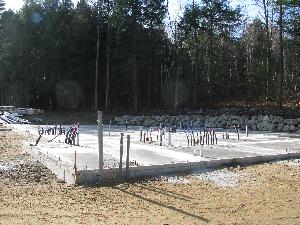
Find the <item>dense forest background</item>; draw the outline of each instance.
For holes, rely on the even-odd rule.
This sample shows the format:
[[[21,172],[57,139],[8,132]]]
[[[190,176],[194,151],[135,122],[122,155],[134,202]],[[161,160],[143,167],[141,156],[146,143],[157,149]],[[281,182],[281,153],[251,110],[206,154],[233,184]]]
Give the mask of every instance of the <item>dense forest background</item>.
[[[171,109],[208,107],[233,101],[248,101],[267,100],[274,101],[281,107],[284,100],[300,98],[300,4],[298,0],[255,0],[262,16],[254,19],[241,14],[240,7],[232,8],[227,0],[207,0],[191,1],[185,7],[182,17],[174,22],[169,17],[167,0],[103,0],[93,1],[81,0],[74,6],[71,0],[25,0],[24,6],[17,12],[4,10],[4,1],[0,0],[0,105],[11,105],[52,109],[102,109],[106,111],[125,110]]]

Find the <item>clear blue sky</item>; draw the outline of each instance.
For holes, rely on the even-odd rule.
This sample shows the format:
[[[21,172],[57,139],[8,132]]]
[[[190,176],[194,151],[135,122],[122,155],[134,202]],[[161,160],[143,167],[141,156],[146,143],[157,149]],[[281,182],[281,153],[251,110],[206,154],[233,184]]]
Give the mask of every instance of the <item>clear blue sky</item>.
[[[257,7],[254,6],[254,0],[228,0],[230,1],[232,6],[241,5],[243,8],[243,14],[253,18],[258,15],[258,11]],[[170,16],[175,19],[176,15],[180,15],[180,13],[184,7],[185,4],[192,0],[169,0],[169,6]],[[7,9],[10,8],[14,10],[16,10],[20,9],[23,3],[23,0],[5,0]],[[73,0],[74,4],[75,4],[79,1],[77,0]]]

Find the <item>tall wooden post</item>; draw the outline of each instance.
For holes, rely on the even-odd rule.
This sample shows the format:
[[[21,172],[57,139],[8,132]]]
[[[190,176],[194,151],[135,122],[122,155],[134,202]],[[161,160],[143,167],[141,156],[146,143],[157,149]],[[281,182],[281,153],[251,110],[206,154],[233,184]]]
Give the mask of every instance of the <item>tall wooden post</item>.
[[[77,124],[77,146],[79,146],[79,121]],[[55,132],[56,132],[56,131],[55,130]]]
[[[126,179],[130,178],[129,177],[129,158],[130,160],[129,156],[130,144],[130,135],[127,135],[127,150],[126,165]]]
[[[279,62],[279,66],[278,81],[277,100],[278,108],[282,109],[283,93],[283,85],[284,67],[284,61],[283,36],[283,0],[280,0],[279,3],[279,57],[280,61]]]
[[[120,154],[119,169],[119,177],[121,180],[122,176],[122,166],[123,152],[123,139],[124,133],[121,133],[120,144]]]
[[[77,172],[77,153],[75,150],[74,157],[75,155],[74,160],[74,165],[75,179],[75,183],[76,185],[78,181]]]
[[[102,126],[103,120],[103,115],[102,111],[98,111],[98,139],[99,155],[99,174],[101,174],[103,169],[103,124]]]

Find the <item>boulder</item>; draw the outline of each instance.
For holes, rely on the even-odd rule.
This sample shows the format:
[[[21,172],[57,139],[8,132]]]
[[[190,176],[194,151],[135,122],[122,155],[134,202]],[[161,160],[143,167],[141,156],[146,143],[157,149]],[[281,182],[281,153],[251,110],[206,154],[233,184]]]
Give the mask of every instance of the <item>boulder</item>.
[[[293,119],[285,119],[284,122],[285,124],[290,125],[297,125],[297,120]]]
[[[270,119],[268,115],[266,115],[262,117],[262,121],[266,122],[265,123],[269,122]]]
[[[294,126],[296,125],[290,125],[289,130],[292,132],[294,132],[298,129]]]
[[[288,125],[284,125],[282,129],[282,131],[287,132],[290,130],[290,126]]]
[[[275,124],[269,124],[268,131],[273,132],[277,130],[277,125]]]
[[[257,120],[257,116],[252,116],[251,119],[253,121]]]
[[[282,130],[284,126],[284,124],[283,123],[279,123],[278,125],[277,123],[277,126],[276,130],[278,131],[282,131]]]

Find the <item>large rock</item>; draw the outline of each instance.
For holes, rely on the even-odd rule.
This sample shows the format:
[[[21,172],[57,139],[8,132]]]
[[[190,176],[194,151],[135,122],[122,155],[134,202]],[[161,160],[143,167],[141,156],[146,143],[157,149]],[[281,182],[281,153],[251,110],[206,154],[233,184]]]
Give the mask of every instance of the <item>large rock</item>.
[[[277,125],[275,124],[270,124],[268,128],[268,131],[273,132],[277,130]]]
[[[296,125],[291,125],[290,124],[289,131],[293,132],[297,130],[298,129],[294,126]]]
[[[268,123],[270,119],[268,115],[266,115],[262,117],[262,121],[266,123]]]
[[[290,125],[295,125],[293,126],[297,125],[297,120],[295,119],[286,119],[284,122],[285,124]]]
[[[258,130],[263,131],[271,131],[275,128],[273,128],[273,124],[271,124],[267,122],[263,121],[263,122],[257,125]]]
[[[290,130],[290,126],[288,125],[284,125],[282,129],[282,131],[286,132]]]
[[[282,130],[284,126],[284,124],[283,123],[279,123],[278,125],[277,123],[277,126],[276,130],[278,131],[282,131]]]
[[[252,116],[251,119],[252,120],[254,121],[257,120],[257,116]]]

